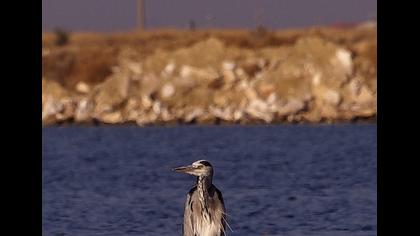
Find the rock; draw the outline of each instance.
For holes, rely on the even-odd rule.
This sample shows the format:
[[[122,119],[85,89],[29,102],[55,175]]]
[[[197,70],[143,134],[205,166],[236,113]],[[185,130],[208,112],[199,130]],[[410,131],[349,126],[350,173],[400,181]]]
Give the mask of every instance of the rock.
[[[236,110],[235,112],[234,110],[233,117],[234,121],[240,121],[243,117],[244,116],[244,112],[241,110]]]
[[[220,93],[216,93],[213,98],[213,102],[215,105],[220,107],[224,107],[228,104],[228,100],[226,94]]]
[[[129,78],[125,77],[115,76],[116,77],[111,77],[102,83],[98,85],[95,89],[96,93],[93,99],[96,105],[95,108],[95,113],[99,113],[112,111],[114,108],[124,102],[127,98],[128,94],[129,82]]]
[[[139,126],[143,126],[149,123],[149,122],[144,115],[143,113],[143,115],[138,117],[136,120],[136,124]]]
[[[273,91],[268,97],[266,100],[267,104],[271,105],[275,103],[277,99],[277,97],[275,93]]]
[[[224,61],[222,64],[222,69],[226,71],[231,71],[233,72],[236,67],[236,64],[232,61]]]
[[[334,120],[338,118],[339,117],[339,113],[337,108],[332,106],[320,106],[322,107],[318,107],[319,113],[321,117],[327,120]]]
[[[310,111],[302,115],[304,119],[305,120],[309,122],[316,123],[320,122],[322,119],[320,112],[317,110],[310,110]]]
[[[238,77],[242,79],[245,79],[246,73],[242,68],[237,68],[236,67],[235,72],[236,77]]]
[[[358,109],[357,112],[354,113],[353,117],[360,117],[364,118],[373,117],[376,113],[376,109],[370,108],[365,108],[363,109]]]
[[[76,91],[83,94],[88,94],[90,91],[90,86],[84,82],[82,81],[81,81],[77,83],[76,86]]]
[[[316,86],[320,85],[322,76],[322,73],[321,72],[317,72],[313,75],[312,80],[312,85],[315,86]]]
[[[255,100],[251,100],[247,108],[246,107],[246,112],[254,118],[258,119],[263,120],[267,123],[271,122],[273,119],[273,114],[271,113],[269,113],[269,107],[263,100],[259,99],[253,99]]]
[[[63,108],[60,113],[56,113],[56,119],[59,121],[63,121],[71,119],[74,116],[77,104],[72,98],[64,98],[60,101],[63,106]]]
[[[168,77],[173,75],[174,71],[175,71],[176,67],[175,63],[173,61],[169,63],[168,63],[163,70],[163,75]]]
[[[359,81],[355,79],[354,79],[352,80],[351,80],[348,86],[349,91],[352,98],[356,98],[360,93],[361,85],[360,81]]]
[[[289,99],[286,104],[280,107],[277,112],[277,115],[281,117],[290,115],[295,114],[301,111],[305,108],[305,103],[300,100],[294,99]]]
[[[258,96],[256,91],[252,88],[249,87],[245,89],[245,95],[247,98],[247,99],[251,101],[254,100],[258,99]]]
[[[150,74],[148,73],[143,75],[138,84],[139,88],[137,92],[138,92],[138,95],[143,96],[151,96],[151,94],[155,93],[158,91],[159,91],[161,84],[160,78],[155,75],[156,74]]]
[[[219,75],[214,70],[208,69],[207,70],[194,67],[186,65],[183,65],[180,70],[180,76],[185,79],[190,79],[192,78],[202,80],[211,80],[219,77]]]
[[[190,123],[190,122],[204,114],[204,113],[203,109],[199,108],[195,108],[190,112],[188,112],[185,116],[184,120],[185,122]]]
[[[129,61],[125,62],[125,64],[126,67],[131,73],[136,74],[141,74],[143,72],[142,68],[142,64],[137,62]]]
[[[161,103],[158,101],[154,102],[153,101],[152,110],[156,116],[159,116],[161,112]]]
[[[59,99],[70,96],[70,94],[62,85],[57,82],[53,80],[46,79],[42,79],[42,94],[46,96],[48,96],[52,99]]]
[[[323,86],[333,89],[338,89],[342,84],[346,82],[353,69],[353,65],[350,52],[338,45],[318,37],[310,36],[312,37],[301,37],[289,50],[289,57],[280,63],[273,63],[264,74],[261,84],[265,80],[268,82],[276,84],[276,91],[279,96],[284,97],[294,97],[300,99],[302,95],[308,93],[312,87]]]
[[[93,108],[93,106],[87,98],[82,98],[78,103],[75,112],[74,117],[76,122],[85,122],[91,119],[91,112]]]
[[[322,95],[322,97],[325,103],[329,105],[336,106],[340,103],[341,99],[341,98],[340,94],[336,91],[331,89],[326,89]]]
[[[223,118],[224,116],[224,114],[221,108],[217,107],[210,106],[209,109],[210,112],[214,117],[219,118]]]
[[[212,112],[204,111],[205,112],[196,118],[197,123],[202,124],[214,124],[216,120],[216,117],[212,114],[210,113]]]
[[[161,115],[162,121],[167,122],[172,121],[174,118],[170,113],[166,107],[163,107],[162,110]]]
[[[113,111],[113,107],[108,104],[103,104],[99,103],[101,104],[96,104],[94,107],[93,113],[96,118],[101,116],[102,114],[106,113],[111,112]]]
[[[351,52],[343,48],[338,48],[335,55],[338,62],[341,64],[343,71],[346,75],[350,75],[353,71],[353,64],[351,56]]]
[[[117,112],[112,112],[103,114],[99,117],[97,118],[101,121],[105,123],[112,124],[122,123],[123,122],[123,118],[121,112],[119,111],[115,111]]]
[[[134,98],[129,98],[127,101],[127,102],[124,109],[125,113],[125,117],[124,117],[126,121],[136,121],[137,119],[140,114],[140,105],[138,100]]]
[[[375,97],[371,91],[365,86],[363,86],[360,90],[360,92],[358,96],[357,97],[357,103],[362,104],[371,104],[375,102]]]
[[[141,105],[146,109],[150,109],[152,107],[153,103],[153,102],[149,96],[145,95],[141,96]]]
[[[262,84],[261,82],[257,88],[258,94],[259,94],[261,98],[265,99],[269,96],[276,90],[276,86],[274,84],[270,83],[263,82]]]
[[[225,121],[233,121],[233,114],[230,107],[224,108],[210,106],[209,109],[210,114],[214,116],[216,118],[218,118]]]
[[[236,77],[234,71],[228,70],[224,70],[222,73],[224,82],[229,83],[233,83],[236,79]]]
[[[58,114],[64,110],[64,106],[60,101],[56,100],[51,97],[47,97],[42,110],[42,121],[46,123],[54,123],[52,122],[56,121],[56,114]]]
[[[161,91],[161,95],[163,99],[165,99],[169,98],[173,96],[175,92],[175,88],[171,83],[167,83],[162,87]]]

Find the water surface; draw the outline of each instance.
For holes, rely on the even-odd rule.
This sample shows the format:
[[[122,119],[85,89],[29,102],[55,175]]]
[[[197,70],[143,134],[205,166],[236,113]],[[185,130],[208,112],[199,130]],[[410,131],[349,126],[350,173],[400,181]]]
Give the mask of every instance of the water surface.
[[[320,125],[203,127],[195,126],[142,128],[132,127],[53,127],[43,128],[43,235],[76,235],[80,236],[103,235],[181,235],[183,208],[186,195],[194,183],[194,177],[171,172],[171,168],[201,159],[208,159],[215,167],[214,184],[222,191],[233,231],[228,235],[297,235],[322,235],[341,236],[376,235],[376,125]]]

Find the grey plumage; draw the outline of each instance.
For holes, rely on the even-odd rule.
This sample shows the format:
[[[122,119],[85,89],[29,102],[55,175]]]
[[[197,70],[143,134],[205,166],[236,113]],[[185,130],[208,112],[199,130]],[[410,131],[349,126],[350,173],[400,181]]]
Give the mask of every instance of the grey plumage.
[[[174,170],[178,172],[185,173],[197,176],[196,184],[189,192],[185,203],[183,229],[183,236],[226,236],[226,211],[223,198],[221,192],[212,184],[213,168],[209,162],[204,160],[199,160],[188,166],[175,168]]]

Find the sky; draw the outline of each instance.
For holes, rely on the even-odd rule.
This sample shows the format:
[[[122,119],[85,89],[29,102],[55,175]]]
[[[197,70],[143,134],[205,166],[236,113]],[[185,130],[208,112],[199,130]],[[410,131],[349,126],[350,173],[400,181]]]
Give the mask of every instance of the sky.
[[[162,28],[187,28],[192,20],[198,28],[254,28],[260,25],[273,29],[280,29],[344,23],[360,22],[376,18],[377,5],[376,0],[145,0],[146,18],[146,25],[147,29]],[[72,31],[96,31],[105,32],[133,30],[136,26],[136,0],[42,0],[42,31],[49,31],[57,27]]]

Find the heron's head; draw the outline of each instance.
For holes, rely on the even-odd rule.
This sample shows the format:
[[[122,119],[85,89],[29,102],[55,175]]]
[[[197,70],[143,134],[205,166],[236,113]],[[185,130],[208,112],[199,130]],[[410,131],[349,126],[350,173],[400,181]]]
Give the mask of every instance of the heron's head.
[[[175,171],[180,173],[184,173],[200,177],[211,176],[212,176],[213,172],[213,168],[211,164],[208,161],[204,160],[201,160],[197,161],[188,166],[179,167],[172,169]]]

